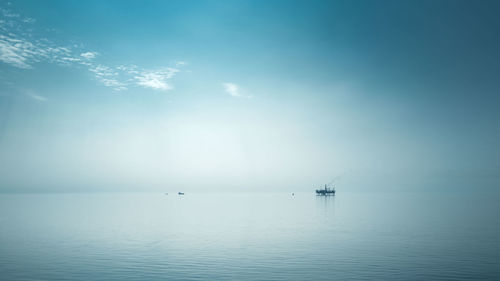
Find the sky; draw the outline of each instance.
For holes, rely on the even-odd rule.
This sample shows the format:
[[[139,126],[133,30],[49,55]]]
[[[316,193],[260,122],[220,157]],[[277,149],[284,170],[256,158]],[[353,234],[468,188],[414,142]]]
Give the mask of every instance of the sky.
[[[171,191],[308,191],[335,179],[338,190],[473,190],[496,189],[500,183],[500,35],[500,2],[496,1],[0,1],[0,192]]]

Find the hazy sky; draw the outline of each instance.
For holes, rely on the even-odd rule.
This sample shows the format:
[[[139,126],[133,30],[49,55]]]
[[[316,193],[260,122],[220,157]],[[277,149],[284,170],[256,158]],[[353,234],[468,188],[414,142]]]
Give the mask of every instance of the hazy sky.
[[[500,182],[500,1],[436,1],[20,1],[0,1],[0,191],[85,191],[136,190],[140,191],[215,190],[243,191],[248,190],[308,190],[339,176],[339,188],[358,190],[405,189],[496,188]]]

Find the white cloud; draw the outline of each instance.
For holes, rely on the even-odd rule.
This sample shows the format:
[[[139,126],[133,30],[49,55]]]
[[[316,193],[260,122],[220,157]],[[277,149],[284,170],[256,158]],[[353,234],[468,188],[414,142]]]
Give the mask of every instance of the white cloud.
[[[224,87],[226,92],[232,96],[234,97],[238,97],[240,96],[239,91],[239,86],[233,83],[222,83],[222,84]]]
[[[62,46],[48,38],[41,38],[36,36],[36,27],[32,24],[36,19],[23,16],[0,7],[0,16],[4,16],[0,20],[0,63],[2,62],[17,68],[26,69],[32,69],[36,63],[43,62],[53,63],[65,66],[83,67],[89,70],[97,80],[105,86],[118,90],[125,90],[131,85],[135,85],[147,88],[164,91],[174,89],[170,81],[180,70],[176,68],[167,67],[156,70],[147,70],[135,65],[122,65],[114,66],[104,65],[96,61],[100,53],[80,48],[81,44],[74,44],[66,46]],[[174,67],[181,67],[188,64],[184,61],[174,61]],[[54,32],[50,29],[46,29],[45,32]]]
[[[135,65],[124,66],[126,65],[120,65],[113,68],[99,64],[95,65],[91,63],[86,63],[89,67],[89,71],[93,73],[97,79],[106,86],[114,88],[116,90],[124,90],[128,89],[128,85],[132,83],[142,87],[165,91],[173,89],[173,86],[167,81],[174,77],[179,70],[175,68],[164,68],[157,70],[143,70]]]
[[[249,95],[245,95],[240,92],[240,88],[237,84],[233,83],[225,82],[227,83],[222,83],[223,86],[226,92],[233,97],[242,98],[250,98],[254,96]]]
[[[28,17],[26,18],[25,19],[24,17],[23,22],[28,23],[32,23],[36,22],[36,20],[32,18]]]
[[[115,90],[119,91],[128,89],[125,85],[124,83],[118,81],[118,80],[111,78],[103,78],[99,80],[105,85],[105,86],[114,88]]]
[[[85,52],[80,54],[80,56],[88,60],[94,59],[98,54],[97,52],[92,52],[88,51],[90,52]]]
[[[82,59],[70,57],[62,57],[61,60],[71,62],[80,62],[81,60]]]
[[[112,70],[108,67],[103,65],[97,65],[95,66],[91,66],[89,69],[89,71],[94,72],[97,77],[112,76],[113,74]]]
[[[188,64],[187,62],[183,61],[177,61],[174,63],[176,64],[174,65],[179,67],[180,66],[184,66]]]
[[[26,69],[31,68],[29,61],[37,57],[40,53],[38,48],[30,42],[23,40],[4,35],[0,35],[0,61],[5,63],[10,64],[16,67]]]
[[[33,68],[33,64],[41,61],[66,65],[79,63],[81,59],[75,53],[74,48],[63,46],[54,42],[47,38],[41,38],[36,36],[35,30],[32,24],[36,19],[25,17],[21,17],[21,15],[14,13],[7,9],[0,8],[0,15],[5,16],[0,22],[0,62],[6,63],[18,68],[28,69]]]
[[[70,48],[62,46],[57,46],[51,42],[45,39],[37,40],[29,39],[18,36],[13,33],[9,33],[6,35],[0,33],[0,61],[11,65],[18,68],[28,69],[33,68],[33,64],[38,62],[45,61],[55,63],[64,64],[66,65],[71,62],[79,61],[79,59],[74,57],[72,50]]]
[[[125,83],[118,80],[119,74],[118,72],[111,68],[103,65],[90,65],[89,70],[89,71],[93,72],[96,78],[107,87],[111,87],[116,90],[120,91],[122,90],[126,90],[127,88]]]
[[[140,73],[137,69],[139,68],[135,65],[120,65],[116,67],[116,69],[123,72],[124,73],[132,75],[135,75]]]
[[[7,9],[0,8],[0,10],[3,16],[7,18],[19,18],[20,16],[19,14],[15,13],[14,13],[11,11]]]
[[[138,85],[143,87],[150,88],[157,90],[165,90],[163,91],[169,90],[174,88],[166,81],[173,77],[180,70],[173,68],[167,68],[163,70],[141,72],[140,74],[134,77],[137,81]]]

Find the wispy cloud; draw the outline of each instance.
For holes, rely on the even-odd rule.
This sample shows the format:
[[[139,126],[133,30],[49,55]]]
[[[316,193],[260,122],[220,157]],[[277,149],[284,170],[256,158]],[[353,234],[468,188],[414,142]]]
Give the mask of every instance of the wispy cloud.
[[[115,79],[111,78],[103,78],[99,80],[107,87],[112,87],[113,89],[118,91],[127,90],[126,84],[119,81]]]
[[[92,52],[88,51],[88,52],[81,53],[80,56],[88,60],[94,59],[98,54],[97,52]]]
[[[27,93],[27,97],[28,96],[33,99],[40,102],[46,102],[48,99],[47,98],[40,95],[35,94],[30,92],[31,93]]]
[[[32,18],[26,17],[28,18],[24,18],[22,21],[26,23],[32,23],[36,22],[36,20]]]
[[[240,96],[239,91],[239,86],[233,83],[222,83],[222,84],[224,87],[226,92],[232,96],[234,97],[238,97]]]
[[[96,65],[89,68],[89,71],[93,72],[97,77],[108,77],[116,75],[111,68],[108,67],[103,65]]]
[[[99,81],[103,84],[108,87],[111,87],[116,90],[126,90],[127,88],[125,83],[119,81],[119,73],[113,69],[109,67],[102,65],[90,65],[89,70],[90,72],[94,73],[94,74],[98,81]]]
[[[34,27],[33,24],[36,20],[29,18],[21,19],[21,16],[6,9],[0,9],[2,18],[0,20],[0,62],[2,62],[18,68],[27,69],[33,68],[33,64],[44,61],[62,64],[68,64],[69,61],[73,61],[73,52],[70,47],[58,45],[46,38],[38,38],[30,32]]]
[[[174,61],[175,68],[171,67],[164,67],[154,70],[146,69],[133,65],[128,65],[110,66],[96,61],[101,54],[97,52],[83,49],[74,45],[68,46],[62,46],[54,42],[47,38],[38,38],[34,32],[35,27],[33,24],[36,20],[32,18],[23,18],[21,15],[0,7],[0,62],[5,63],[17,68],[26,69],[32,69],[38,62],[47,62],[67,66],[78,66],[87,68],[102,85],[106,86],[118,91],[126,90],[132,86],[136,86],[155,90],[164,91],[174,89],[170,81],[179,72],[181,67],[188,64],[184,61]]]
[[[175,66],[184,66],[188,64],[187,62],[183,61],[176,61],[175,64]]]
[[[32,58],[36,56],[37,51],[35,46],[29,42],[10,37],[0,34],[0,61],[11,65],[20,68],[28,69],[32,67],[29,62]]]
[[[15,13],[9,10],[10,9],[0,8],[0,12],[4,17],[9,18],[19,18],[20,16],[20,14]]]
[[[227,83],[222,83],[222,85],[227,93],[233,97],[240,98],[250,98],[254,96],[249,95],[245,95],[241,93],[240,88],[237,84],[233,83],[225,82]]]
[[[32,24],[37,20],[30,18],[24,18],[20,15],[4,8],[0,8],[0,62],[8,64],[14,67],[25,69],[32,69],[36,63],[42,62],[46,62],[69,66],[70,65],[81,65],[90,66],[88,61],[96,57],[98,53],[71,46],[66,46],[56,43],[49,38],[39,37],[36,32],[36,26]]]
[[[165,91],[173,88],[167,81],[173,77],[179,70],[175,68],[167,68],[162,70],[150,71],[145,71],[134,77],[137,81],[137,85],[157,90],[161,90]]]

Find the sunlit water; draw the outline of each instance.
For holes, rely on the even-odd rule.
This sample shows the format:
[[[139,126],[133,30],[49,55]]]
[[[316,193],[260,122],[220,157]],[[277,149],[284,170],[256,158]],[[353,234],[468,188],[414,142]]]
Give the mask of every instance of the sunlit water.
[[[0,279],[5,280],[293,280],[436,280],[500,279],[500,206],[496,197],[485,194],[424,192],[420,193],[356,193],[344,192],[332,197],[318,197],[309,193],[262,193],[256,194],[188,193],[184,196],[158,194],[0,194]]]

